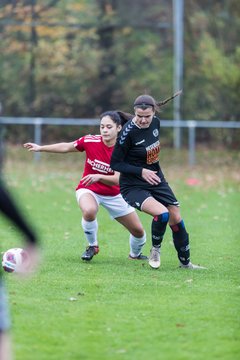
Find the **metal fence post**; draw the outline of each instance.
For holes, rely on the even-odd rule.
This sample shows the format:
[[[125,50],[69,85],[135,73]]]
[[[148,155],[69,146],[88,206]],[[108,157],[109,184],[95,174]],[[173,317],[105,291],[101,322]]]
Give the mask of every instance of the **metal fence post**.
[[[196,155],[195,157],[196,151],[196,135],[195,137],[196,130],[195,132],[196,126],[196,122],[194,121],[188,121],[188,129],[189,135],[188,133],[189,141],[189,165],[193,166],[194,164],[195,166],[196,159]]]
[[[183,87],[183,73],[184,51],[184,0],[173,0],[173,8],[174,42],[174,85],[173,83],[174,92],[180,91]],[[174,147],[180,150],[182,143],[182,129],[181,124],[182,120],[181,109],[181,96],[176,96],[173,101],[173,111],[174,119],[176,123],[176,127],[174,129]]]
[[[36,118],[34,124],[34,142],[40,145],[41,145],[42,135],[42,119],[40,118]],[[34,156],[35,161],[39,161],[41,157],[41,153],[40,152],[36,152],[35,151]]]

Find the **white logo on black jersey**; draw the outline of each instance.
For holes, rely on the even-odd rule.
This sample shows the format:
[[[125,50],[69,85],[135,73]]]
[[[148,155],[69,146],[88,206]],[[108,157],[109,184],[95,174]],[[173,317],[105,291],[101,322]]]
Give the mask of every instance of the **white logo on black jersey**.
[[[159,134],[159,133],[158,129],[154,129],[153,132],[153,134],[156,138]]]
[[[128,127],[124,130],[123,131],[123,136],[126,136],[131,129],[129,129]]]
[[[120,138],[119,143],[121,145],[123,145],[125,141],[126,137],[128,134],[132,129],[134,125],[135,124],[131,121],[123,131]]]
[[[145,139],[144,139],[136,143],[135,144],[135,145],[139,145],[143,143],[144,141],[145,143]]]

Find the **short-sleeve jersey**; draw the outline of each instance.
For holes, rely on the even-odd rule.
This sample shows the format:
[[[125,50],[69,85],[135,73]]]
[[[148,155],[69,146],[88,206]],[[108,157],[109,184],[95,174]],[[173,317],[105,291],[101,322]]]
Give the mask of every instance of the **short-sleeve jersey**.
[[[84,168],[83,177],[90,174],[96,174],[113,175],[114,171],[110,167],[110,161],[112,153],[114,146],[110,147],[107,146],[103,143],[101,135],[87,135],[78,139],[74,142],[74,146],[78,151],[83,152],[85,151],[86,155],[85,163]],[[87,188],[100,195],[107,196],[115,196],[119,194],[120,190],[119,185],[112,185],[114,186],[107,185],[101,182],[97,182],[93,184],[86,186],[80,181],[76,189]]]
[[[142,185],[146,184],[145,180],[141,176],[143,168],[149,169],[153,171],[156,171],[162,181],[165,181],[164,176],[161,170],[159,162],[160,142],[159,138],[160,128],[160,119],[154,116],[150,125],[148,128],[139,128],[133,120],[129,120],[124,126],[117,140],[112,156],[111,163],[111,167],[115,170],[121,172],[120,180],[120,184],[129,186]]]

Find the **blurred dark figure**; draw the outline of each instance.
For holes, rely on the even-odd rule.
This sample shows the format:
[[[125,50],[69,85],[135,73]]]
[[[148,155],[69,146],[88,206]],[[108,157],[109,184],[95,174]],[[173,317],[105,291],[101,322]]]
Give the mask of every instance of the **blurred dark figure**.
[[[27,269],[23,269],[23,273],[28,273],[33,271],[36,267],[40,259],[38,245],[39,241],[37,236],[32,227],[28,224],[26,220],[21,213],[20,210],[7,190],[1,179],[0,180],[0,210],[19,230],[24,236],[26,244],[26,248],[25,249],[29,255],[29,266]],[[7,296],[3,280],[2,275],[3,270],[1,265],[0,276],[0,360],[12,360],[12,352],[10,334],[10,318],[9,314]]]

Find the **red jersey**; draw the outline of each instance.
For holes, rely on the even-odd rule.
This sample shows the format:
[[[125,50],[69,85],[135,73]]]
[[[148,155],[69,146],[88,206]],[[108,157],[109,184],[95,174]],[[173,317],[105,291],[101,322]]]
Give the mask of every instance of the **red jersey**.
[[[80,138],[74,142],[74,145],[77,150],[81,152],[86,151],[86,158],[84,168],[83,177],[90,174],[96,174],[113,175],[114,171],[110,167],[110,161],[114,146],[110,147],[107,146],[103,143],[101,135],[87,135]],[[107,185],[101,182],[97,182],[88,186],[82,185],[81,180],[76,189],[87,188],[100,195],[109,196],[115,196],[119,194],[120,190],[119,185],[112,185],[114,186]]]

